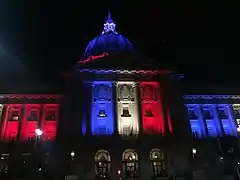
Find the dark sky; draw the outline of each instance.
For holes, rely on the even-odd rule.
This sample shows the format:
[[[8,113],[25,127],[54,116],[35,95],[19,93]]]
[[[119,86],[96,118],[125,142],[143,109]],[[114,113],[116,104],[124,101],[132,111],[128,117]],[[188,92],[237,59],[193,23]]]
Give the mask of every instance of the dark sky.
[[[90,40],[101,33],[104,21],[107,16],[107,10],[110,7],[113,18],[117,24],[117,31],[129,39],[133,43],[135,48],[139,53],[157,60],[172,67],[177,67],[190,81],[196,81],[237,82],[239,78],[239,32],[236,27],[236,22],[239,22],[239,16],[232,11],[232,17],[229,13],[230,7],[225,4],[221,1],[212,3],[206,0],[186,1],[158,1],[147,4],[147,1],[132,3],[124,3],[120,0],[105,1],[61,0],[24,0],[20,1],[6,0],[2,0],[0,6],[0,65],[1,73],[6,76],[7,72],[21,73],[24,69],[32,72],[32,75],[44,80],[48,77],[47,80],[54,81],[60,72],[69,68],[77,62],[83,53],[86,46]]]

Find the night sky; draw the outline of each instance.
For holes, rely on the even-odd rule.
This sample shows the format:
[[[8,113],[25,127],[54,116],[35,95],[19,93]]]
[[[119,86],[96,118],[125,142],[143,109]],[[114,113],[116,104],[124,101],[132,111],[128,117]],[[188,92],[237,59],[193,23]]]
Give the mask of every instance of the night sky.
[[[89,0],[87,4],[82,0],[23,0],[25,1],[1,0],[0,5],[0,62],[1,78],[7,79],[27,71],[32,74],[24,78],[35,78],[42,81],[56,82],[59,77],[59,73],[70,68],[80,59],[88,42],[101,33],[103,28],[103,24],[107,16],[108,7],[110,8],[113,20],[117,23],[117,32],[128,38],[133,44],[137,52],[169,66],[178,68],[180,72],[185,74],[187,79],[193,82],[202,82],[200,81],[232,83],[238,82],[239,76],[239,33],[235,22],[239,22],[239,18],[232,10],[232,16],[228,16],[227,6],[221,1],[210,4],[209,2],[204,0],[198,1],[156,1],[156,3],[146,4],[146,1],[135,3],[123,3],[119,0],[114,0],[107,2],[103,1],[93,1]]]

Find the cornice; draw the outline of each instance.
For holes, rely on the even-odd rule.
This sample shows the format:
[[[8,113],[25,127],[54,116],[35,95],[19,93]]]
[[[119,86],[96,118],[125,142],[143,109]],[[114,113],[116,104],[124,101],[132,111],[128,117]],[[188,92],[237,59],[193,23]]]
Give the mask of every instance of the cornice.
[[[64,95],[56,94],[0,94],[0,99],[59,99],[64,98]]]
[[[183,98],[185,99],[189,99],[193,100],[198,99],[240,99],[240,95],[184,95]]]

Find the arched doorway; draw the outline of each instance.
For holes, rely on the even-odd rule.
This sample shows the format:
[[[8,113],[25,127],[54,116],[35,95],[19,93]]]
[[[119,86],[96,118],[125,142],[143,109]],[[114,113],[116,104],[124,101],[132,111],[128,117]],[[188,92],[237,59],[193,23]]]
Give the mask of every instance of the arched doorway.
[[[133,178],[137,176],[138,174],[139,167],[138,162],[138,156],[137,152],[132,149],[128,149],[124,151],[122,155],[123,167],[123,172],[126,178]]]
[[[108,176],[110,172],[111,162],[111,158],[109,152],[106,150],[101,150],[97,151],[94,158],[95,164],[95,169],[97,178],[102,179],[108,179]]]
[[[154,177],[158,177],[163,176],[166,172],[166,171],[165,154],[159,149],[155,148],[150,151],[150,158],[152,165],[153,175]]]

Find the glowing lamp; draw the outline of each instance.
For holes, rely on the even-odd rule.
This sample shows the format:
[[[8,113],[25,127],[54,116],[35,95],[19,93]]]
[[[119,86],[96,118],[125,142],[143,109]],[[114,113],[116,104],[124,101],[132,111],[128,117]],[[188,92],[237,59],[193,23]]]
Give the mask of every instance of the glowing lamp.
[[[70,155],[73,159],[75,155],[75,152],[73,150],[70,154]]]
[[[119,170],[117,172],[119,176],[121,174],[121,170]]]
[[[240,134],[240,127],[237,127],[237,132],[239,132]]]
[[[194,148],[192,148],[192,153],[194,156],[197,152],[198,151]]]
[[[36,129],[35,132],[37,136],[41,136],[43,133],[43,131],[39,129]]]

